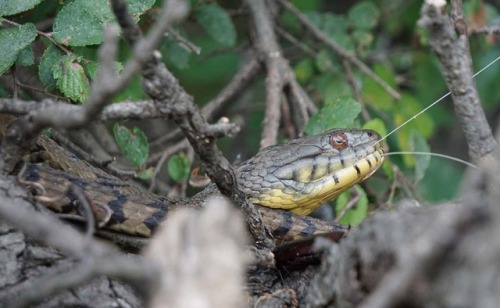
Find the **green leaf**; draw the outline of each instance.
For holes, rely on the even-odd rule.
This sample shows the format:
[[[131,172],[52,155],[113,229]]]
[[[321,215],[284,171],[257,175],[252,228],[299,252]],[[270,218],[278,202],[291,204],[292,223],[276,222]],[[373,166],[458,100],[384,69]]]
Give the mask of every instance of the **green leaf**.
[[[461,180],[463,177],[463,173],[454,162],[446,160],[430,160],[430,167],[423,181],[418,186],[418,191],[424,200],[431,202],[439,202],[445,200],[451,200],[455,199],[460,185]]]
[[[19,53],[25,48],[33,42],[37,35],[36,29],[34,25],[29,23],[22,25],[18,27],[9,28],[0,30],[0,75],[2,75],[16,60]]]
[[[308,20],[312,23],[319,28],[323,27],[322,26],[323,17],[321,13],[314,11],[308,11],[303,13]]]
[[[348,33],[348,25],[347,21],[345,17],[341,15],[337,15],[328,13],[324,13],[323,16],[324,16],[323,23],[321,29],[326,33],[341,46],[348,50],[354,50],[355,46],[353,41],[351,37]]]
[[[371,129],[375,131],[380,134],[381,137],[385,137],[387,134],[387,130],[385,126],[385,123],[380,119],[378,117],[367,122],[363,125],[363,129]],[[382,168],[390,180],[394,180],[394,172],[392,168],[391,163],[387,160],[385,160],[382,166]]]
[[[179,152],[179,153],[174,155],[170,157],[167,164],[167,168],[169,176],[176,182],[179,182],[188,177],[190,170],[190,160],[183,152]]]
[[[56,64],[63,61],[63,53],[54,45],[50,45],[45,51],[42,56],[40,60],[38,74],[43,86],[50,91],[56,87],[56,82],[53,75],[53,69]]]
[[[323,16],[323,23],[321,27],[322,30],[332,38],[336,39],[339,35],[345,35],[347,32],[347,21],[345,17],[341,15],[337,15],[330,13],[324,13]]]
[[[53,36],[55,40],[62,44],[70,46],[82,46],[98,44],[102,42],[104,28],[106,23],[114,21],[114,16],[111,11],[109,1],[95,0],[76,0],[64,6],[55,18],[53,29]],[[129,7],[130,14],[137,18],[154,4],[155,0],[127,0]]]
[[[310,58],[305,58],[295,65],[294,70],[297,80],[302,83],[305,83],[313,77],[315,71],[314,70],[314,64],[312,59]]]
[[[228,47],[234,46],[236,42],[236,31],[230,17],[226,11],[216,4],[211,4],[199,7],[195,12],[195,17],[198,22],[212,39],[221,44]]]
[[[349,96],[353,96],[352,88],[347,82],[344,77],[339,75],[328,72],[320,75],[313,80],[315,89],[321,94],[321,100],[325,102],[330,102],[340,97]]]
[[[413,130],[417,131],[422,135],[424,139],[428,139],[432,134],[434,130],[434,123],[429,113],[423,113],[401,128],[395,134],[399,148],[403,151],[414,151],[410,143],[411,135]],[[395,106],[394,119],[394,125],[400,125],[420,111],[422,109],[419,103],[413,96],[403,93],[402,97]],[[403,158],[405,166],[409,167],[413,167],[415,163],[415,157],[406,154]]]
[[[52,129],[48,128],[50,129],[44,129],[41,134],[46,137],[49,138],[51,138],[53,134],[53,133]]]
[[[364,76],[364,80],[362,90],[362,98],[371,104],[376,107],[383,110],[389,110],[393,108],[393,99],[390,94],[386,91],[377,83],[372,79],[370,77]],[[380,63],[375,65],[373,69],[375,73],[393,88],[396,86],[396,78],[395,74],[392,69],[391,65],[388,63],[384,64]]]
[[[91,61],[85,64],[85,69],[90,79],[93,80],[96,78],[99,65],[97,62]]]
[[[386,136],[387,134],[387,130],[385,126],[385,123],[380,119],[378,117],[367,122],[363,125],[363,129],[370,129],[376,131],[382,137]]]
[[[332,70],[338,69],[338,68],[334,66],[334,62],[330,53],[324,49],[321,49],[317,54],[315,61],[316,68],[322,73]]]
[[[374,38],[373,34],[367,31],[363,30],[354,30],[352,34],[353,39],[358,47],[358,49],[362,48],[363,49],[369,46],[373,43],[374,39]]]
[[[138,175],[138,178],[142,180],[146,181],[150,179],[154,176],[154,168],[150,167],[145,170],[141,171]]]
[[[85,64],[85,70],[91,80],[94,80],[97,76],[98,71],[99,67],[99,63],[98,63],[94,61],[90,61]],[[118,75],[123,68],[123,64],[120,62],[115,62],[114,72]]]
[[[353,125],[354,120],[359,114],[361,110],[361,105],[352,98],[350,97],[342,97],[334,100],[325,102],[324,106],[315,114],[310,118],[306,126],[305,131],[308,135],[314,135],[334,127],[339,128],[345,128]]]
[[[34,64],[34,54],[32,49],[30,45],[28,45],[20,51],[16,60],[16,64],[22,66],[30,66]]]
[[[361,29],[366,29],[368,30],[373,28],[377,25],[378,19],[380,15],[380,12],[373,2],[365,1],[361,1],[363,2],[359,2],[350,9],[348,13],[348,18],[353,27]]]
[[[82,66],[77,61],[73,55],[67,55],[61,58],[63,60],[53,66],[53,76],[56,81],[57,88],[65,95],[73,101],[82,102],[86,100],[88,95],[90,86],[89,81]]]
[[[115,123],[113,127],[113,131],[115,140],[120,149],[127,159],[137,168],[141,167],[147,160],[149,156],[149,147],[147,138],[143,132],[139,128],[135,127],[130,130],[128,128],[117,123]]]
[[[417,183],[421,181],[425,175],[427,169],[428,169],[430,162],[430,155],[415,155],[415,177],[414,182]],[[430,152],[429,146],[423,136],[417,131],[413,130],[410,136],[410,146],[413,150],[412,151],[422,152],[426,152],[426,153]]]
[[[390,181],[393,181],[395,177],[394,176],[394,171],[392,165],[390,161],[386,159],[382,165],[382,168]]]
[[[367,216],[368,210],[368,199],[363,189],[357,185],[354,187],[359,195],[359,198],[354,207],[348,210],[345,214],[340,220],[340,224],[355,226],[359,225],[363,219]],[[351,191],[346,191],[339,196],[336,201],[336,209],[335,207],[336,216],[340,215],[347,204],[351,195]]]
[[[186,49],[181,46],[175,41],[169,37],[167,37],[160,46],[160,50],[162,54],[165,57],[167,64],[171,65],[180,70],[185,69],[189,67],[189,62],[191,55]]]
[[[17,0],[0,0],[0,16],[6,16],[13,15],[30,10],[31,9],[41,2],[43,0],[21,0],[23,1]]]

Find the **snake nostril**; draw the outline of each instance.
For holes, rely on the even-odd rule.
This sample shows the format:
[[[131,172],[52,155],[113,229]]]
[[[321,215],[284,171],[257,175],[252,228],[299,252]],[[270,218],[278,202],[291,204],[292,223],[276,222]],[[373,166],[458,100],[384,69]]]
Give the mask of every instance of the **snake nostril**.
[[[368,137],[372,137],[373,135],[373,133],[369,131],[367,133]]]

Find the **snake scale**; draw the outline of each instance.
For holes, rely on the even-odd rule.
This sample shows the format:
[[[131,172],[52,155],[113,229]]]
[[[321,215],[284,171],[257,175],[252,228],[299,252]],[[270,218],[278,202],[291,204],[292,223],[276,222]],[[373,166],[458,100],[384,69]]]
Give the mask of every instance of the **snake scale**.
[[[271,232],[277,244],[324,233],[335,233],[340,236],[346,232],[346,228],[333,223],[305,216],[325,202],[368,177],[379,168],[383,160],[384,146],[379,142],[380,137],[375,131],[352,129],[333,129],[315,136],[298,138],[285,144],[272,146],[262,149],[253,157],[237,166],[235,170],[239,187],[251,202],[256,204],[266,226]],[[27,164],[19,177],[22,184],[31,188],[36,187],[38,200],[45,206],[57,212],[79,214],[75,205],[79,198],[67,192],[70,185],[76,185],[82,189],[91,206],[94,215],[99,226],[105,229],[133,236],[149,237],[154,231],[167,217],[169,212],[176,207],[201,207],[208,196],[220,194],[213,184],[192,198],[171,199],[151,193],[129,182],[124,181],[101,170],[80,159],[48,138],[40,137],[30,158],[31,163]]]

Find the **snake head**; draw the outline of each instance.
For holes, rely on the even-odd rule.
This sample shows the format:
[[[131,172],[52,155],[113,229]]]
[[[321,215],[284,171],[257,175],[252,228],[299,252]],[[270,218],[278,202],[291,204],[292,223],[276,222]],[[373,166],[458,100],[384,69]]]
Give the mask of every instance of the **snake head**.
[[[286,209],[298,214],[307,215],[315,209],[354,185],[362,181],[374,173],[382,164],[384,157],[385,145],[380,142],[381,136],[373,130],[351,129],[332,129],[317,135],[304,137],[293,140],[286,144],[277,145],[261,149],[255,156],[238,167],[237,172],[238,183],[251,202],[273,208]]]

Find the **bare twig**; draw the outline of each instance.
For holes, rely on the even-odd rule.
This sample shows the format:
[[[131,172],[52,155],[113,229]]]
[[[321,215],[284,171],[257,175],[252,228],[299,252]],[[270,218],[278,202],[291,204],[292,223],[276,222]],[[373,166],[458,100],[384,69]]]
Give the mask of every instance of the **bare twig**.
[[[499,35],[500,33],[500,26],[485,26],[471,31],[472,34],[485,34],[490,35],[494,34],[495,35]]]
[[[169,157],[185,148],[189,145],[186,139],[183,139],[183,140],[170,147],[161,153],[161,157],[159,158],[158,162],[155,167],[154,171],[148,190],[150,191],[154,191],[156,183],[156,178],[158,175],[164,164]],[[151,157],[150,161],[154,159]]]
[[[290,96],[288,99],[298,130],[301,132],[308,118],[308,109],[313,103],[296,81],[294,73],[287,61],[283,56],[274,31],[273,16],[271,16],[269,6],[266,6],[263,0],[247,0],[246,3],[250,10],[256,34],[256,47],[267,68],[266,91],[266,108],[260,147],[272,145],[276,143],[281,119],[280,107],[282,96],[282,92],[287,85],[291,87]]]
[[[301,13],[292,3],[285,0],[275,0],[288,11],[294,15],[300,23],[310,31],[315,37],[326,45],[331,50],[342,58],[346,59],[358,68],[377,83],[396,100],[400,99],[401,95],[374,72],[353,54],[344,49],[331,38],[329,37]]]
[[[199,55],[201,51],[201,48],[188,40],[185,38],[174,29],[170,27],[167,31],[167,32],[177,43],[187,51],[193,53],[197,55]]]
[[[86,231],[85,235],[88,240],[93,236],[95,229],[96,222],[94,213],[91,206],[89,201],[84,193],[82,188],[75,185],[70,185],[68,193],[73,195],[77,198],[78,202],[77,207],[81,214],[81,215],[85,217],[86,225]]]
[[[356,188],[357,189],[353,190],[354,194],[354,197],[353,198],[349,200],[340,213],[335,219],[334,221],[335,223],[339,223],[342,218],[344,217],[347,212],[355,207],[361,196],[361,195],[358,189]]]
[[[113,255],[98,258],[93,256],[86,257],[83,262],[74,265],[48,276],[42,277],[29,282],[23,291],[21,296],[16,296],[3,303],[8,307],[28,307],[41,302],[51,296],[65,290],[78,287],[91,280],[103,276],[112,277],[130,283],[138,292],[147,303],[150,294],[156,289],[158,275],[158,271],[153,264],[135,256]]]
[[[234,98],[238,95],[243,92],[244,89],[250,85],[252,80],[256,77],[261,68],[260,63],[253,53],[252,54],[249,59],[244,62],[232,78],[220,92],[201,109],[202,115],[208,120],[214,120],[214,117]],[[155,147],[173,140],[179,140],[182,136],[181,131],[178,129],[154,141],[151,145]]]
[[[256,45],[266,65],[268,73],[266,81],[266,107],[261,140],[261,147],[265,147],[276,143],[281,117],[280,111],[281,97],[281,92],[285,84],[285,78],[280,70],[283,67],[289,66],[283,57],[281,49],[278,45],[273,28],[271,15],[263,0],[247,0],[246,3],[250,9],[257,40]]]
[[[105,168],[110,163],[114,160],[111,159],[100,159],[85,151],[77,145],[70,141],[67,137],[62,134],[58,132],[53,130],[52,135],[53,139],[67,148],[80,157],[88,162],[101,168]]]
[[[201,113],[208,119],[213,119],[217,112],[222,109],[225,105],[244,90],[258,74],[261,68],[260,63],[254,54],[252,53],[242,65],[240,69],[235,74],[233,77],[219,93],[202,108]]]

